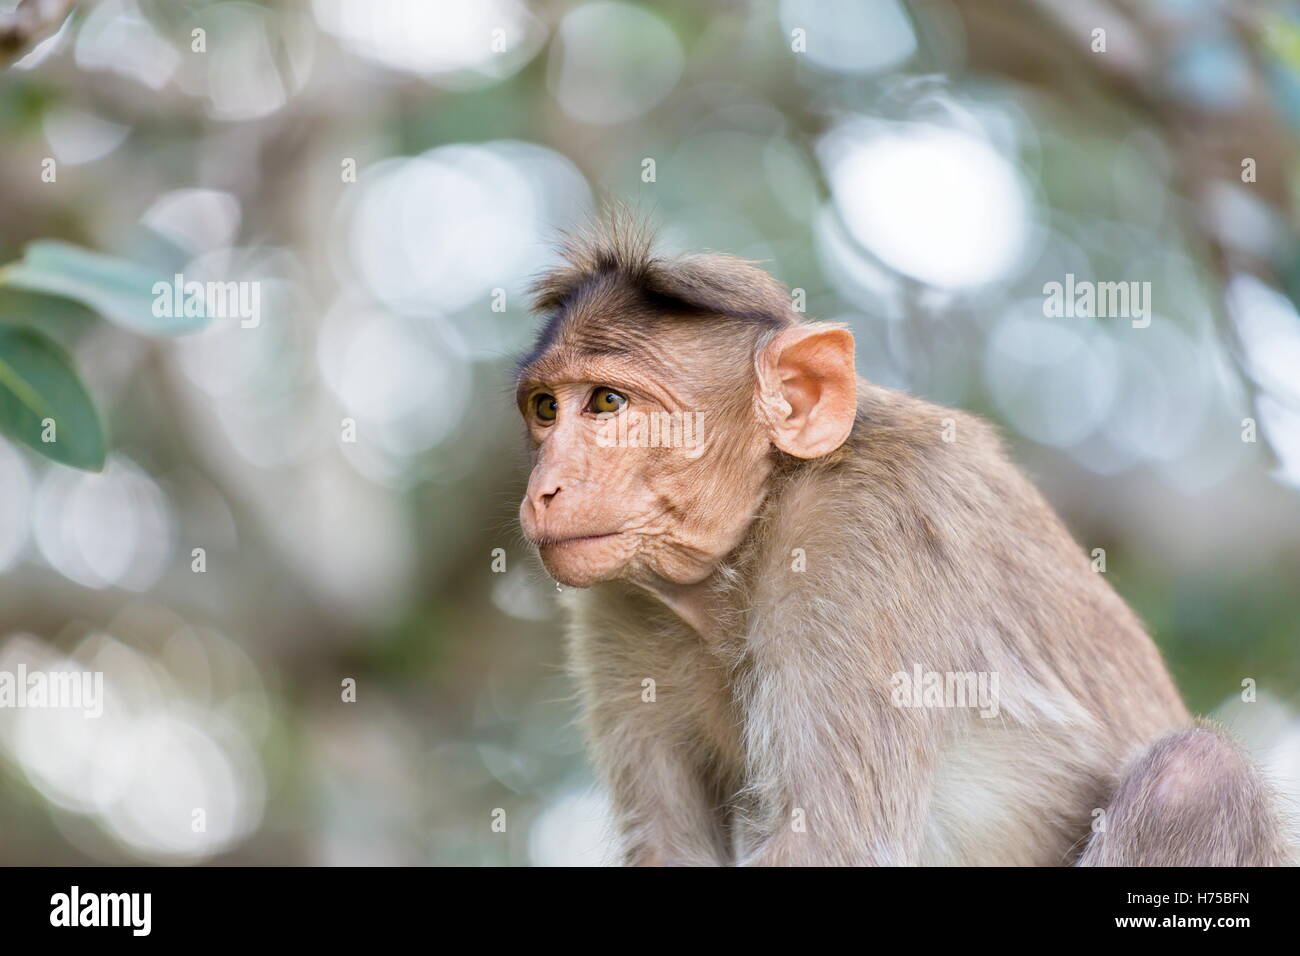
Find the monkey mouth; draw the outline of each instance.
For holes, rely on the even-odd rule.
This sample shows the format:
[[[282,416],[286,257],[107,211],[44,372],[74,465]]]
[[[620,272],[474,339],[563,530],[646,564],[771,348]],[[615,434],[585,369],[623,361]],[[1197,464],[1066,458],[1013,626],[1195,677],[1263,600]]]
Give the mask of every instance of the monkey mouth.
[[[622,532],[611,532],[598,534],[563,537],[539,537],[533,542],[540,548],[555,547],[585,543],[611,538],[618,536]]]

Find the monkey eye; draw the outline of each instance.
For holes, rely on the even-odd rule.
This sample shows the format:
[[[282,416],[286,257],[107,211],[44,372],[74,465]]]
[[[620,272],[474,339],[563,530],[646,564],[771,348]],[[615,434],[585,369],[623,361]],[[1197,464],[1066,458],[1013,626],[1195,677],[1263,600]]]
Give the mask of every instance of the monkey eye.
[[[551,394],[543,393],[534,397],[533,402],[534,411],[538,419],[546,422],[550,422],[556,419],[558,411],[558,400]]]
[[[629,401],[626,397],[610,388],[606,387],[600,387],[595,390],[588,405],[587,410],[594,413],[614,413],[620,410]]]

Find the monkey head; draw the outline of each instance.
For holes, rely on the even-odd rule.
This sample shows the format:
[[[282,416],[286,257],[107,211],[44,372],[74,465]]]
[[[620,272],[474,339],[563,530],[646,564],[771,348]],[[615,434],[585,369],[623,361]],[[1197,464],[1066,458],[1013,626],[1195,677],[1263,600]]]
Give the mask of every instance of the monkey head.
[[[548,275],[538,284],[538,305],[550,318],[532,355],[519,366],[516,401],[527,427],[532,468],[520,513],[521,526],[555,580],[579,588],[619,578],[648,586],[702,582],[743,538],[759,506],[778,453],[809,460],[834,452],[848,437],[857,410],[852,334],[836,325],[798,323],[785,289],[766,273],[740,260],[714,254],[667,261],[649,257],[648,247],[615,232],[568,247],[569,265]]]

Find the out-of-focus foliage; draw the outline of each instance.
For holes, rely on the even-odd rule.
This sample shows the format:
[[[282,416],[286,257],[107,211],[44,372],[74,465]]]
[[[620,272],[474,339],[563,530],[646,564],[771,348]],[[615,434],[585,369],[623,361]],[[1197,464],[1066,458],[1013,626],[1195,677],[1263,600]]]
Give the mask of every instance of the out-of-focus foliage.
[[[177,335],[197,331],[205,324],[207,316],[202,310],[190,315],[167,316],[155,314],[157,272],[132,263],[88,251],[66,243],[46,240],[29,243],[20,261],[0,269],[0,284],[78,301],[107,319],[129,330],[143,334]],[[44,303],[33,303],[27,308],[37,320],[49,306]]]
[[[97,414],[86,391],[61,349],[36,329],[5,324],[0,313],[0,429],[57,462],[96,471],[103,468],[106,456],[105,441]],[[207,318],[205,301],[196,295],[190,311],[156,308],[155,303],[170,306],[175,296],[157,296],[167,285],[156,282],[153,271],[57,241],[30,242],[21,261],[0,268],[0,286],[78,301],[114,322],[141,333],[175,335],[201,328]],[[38,299],[26,301],[18,313],[38,325],[48,315],[58,315],[58,305]]]
[[[102,468],[105,458],[104,437],[92,403],[83,386],[69,366],[60,348],[45,336],[33,329],[0,325],[0,427],[15,438],[65,464],[96,470]],[[47,432],[51,440],[42,442],[42,432]],[[57,435],[60,424],[64,435]]]
[[[592,862],[602,858],[604,816],[573,726],[553,594],[514,529],[523,448],[510,395],[510,363],[535,332],[524,289],[550,260],[556,231],[580,223],[604,196],[629,202],[661,221],[666,250],[712,248],[763,261],[817,316],[850,324],[867,378],[991,416],[1087,550],[1105,549],[1107,577],[1146,619],[1193,708],[1219,713],[1300,791],[1300,632],[1294,583],[1300,576],[1300,251],[1296,231],[1300,9],[1293,3],[813,0],[653,3],[496,0],[98,0],[32,41],[0,75],[0,263],[23,263],[0,287],[0,317],[70,355],[111,436],[102,473],[76,472],[0,439],[0,670],[72,667],[105,673],[104,715],[0,709],[0,858],[6,862],[133,861],[420,863]],[[174,276],[258,292],[255,311],[217,310],[192,336],[157,338],[185,319],[141,311]],[[1145,318],[1048,315],[1049,285],[1148,282]],[[99,264],[50,241],[136,264],[111,301],[42,274],[50,252],[93,273]]]

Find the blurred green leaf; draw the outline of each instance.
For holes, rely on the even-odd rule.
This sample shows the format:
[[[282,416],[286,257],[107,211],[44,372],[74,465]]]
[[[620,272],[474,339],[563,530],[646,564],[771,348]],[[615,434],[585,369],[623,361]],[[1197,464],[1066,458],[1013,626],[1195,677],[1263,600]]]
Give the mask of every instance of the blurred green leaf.
[[[85,470],[100,471],[104,465],[106,453],[103,430],[90,397],[64,352],[53,341],[31,328],[0,324],[0,430],[53,460]],[[42,441],[45,419],[53,419],[55,441]]]
[[[164,278],[132,262],[90,251],[68,243],[52,240],[41,240],[27,244],[23,259],[0,270],[0,281],[9,285],[73,299],[85,304],[109,320],[132,331],[153,336],[181,335],[199,330],[208,322],[208,316],[158,316],[154,315],[155,285],[161,281],[171,288],[172,276]]]
[[[82,334],[99,322],[98,314],[83,303],[67,298],[8,285],[0,284],[0,316],[5,316],[5,322],[35,327],[66,348]]]

